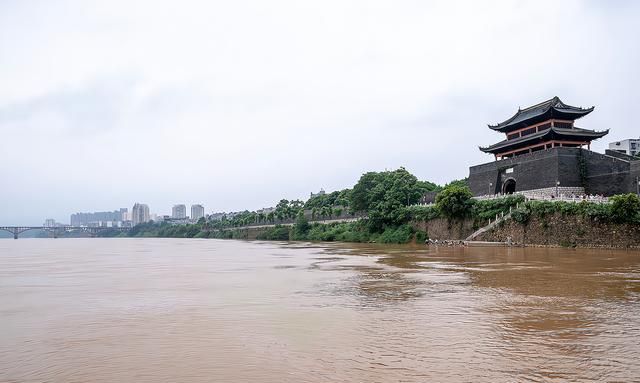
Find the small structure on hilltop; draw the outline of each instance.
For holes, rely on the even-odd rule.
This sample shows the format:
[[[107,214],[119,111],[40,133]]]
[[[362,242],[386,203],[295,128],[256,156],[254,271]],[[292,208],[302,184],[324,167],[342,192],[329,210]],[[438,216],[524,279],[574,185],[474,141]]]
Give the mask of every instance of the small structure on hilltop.
[[[326,194],[325,190],[321,188],[319,192],[317,193],[310,192],[310,199],[317,197],[326,195]]]
[[[470,167],[469,184],[474,196],[520,193],[530,198],[547,198],[562,195],[600,194],[606,196],[623,193],[636,192],[636,185],[640,176],[640,161],[631,158],[601,154],[591,151],[591,142],[608,134],[610,130],[598,131],[575,127],[575,121],[591,113],[595,107],[584,108],[568,105],[555,97],[541,103],[519,110],[510,118],[488,128],[506,135],[504,140],[487,147],[480,147],[481,151],[494,155],[495,161]]]

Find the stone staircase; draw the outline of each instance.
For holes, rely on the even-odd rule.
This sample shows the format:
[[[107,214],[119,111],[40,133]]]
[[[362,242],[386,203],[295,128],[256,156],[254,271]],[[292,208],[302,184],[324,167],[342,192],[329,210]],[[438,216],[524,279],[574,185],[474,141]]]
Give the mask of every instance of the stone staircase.
[[[490,220],[487,225],[477,230],[465,239],[465,241],[473,241],[475,238],[484,233],[491,230],[498,225],[503,222],[511,218],[511,208],[509,212],[510,213],[498,215],[494,221]]]

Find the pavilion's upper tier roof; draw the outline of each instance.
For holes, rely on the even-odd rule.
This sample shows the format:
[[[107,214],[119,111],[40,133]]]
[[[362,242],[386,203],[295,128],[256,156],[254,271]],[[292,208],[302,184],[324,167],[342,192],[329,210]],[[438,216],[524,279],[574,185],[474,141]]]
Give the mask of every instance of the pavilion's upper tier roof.
[[[564,103],[556,96],[551,99],[524,109],[519,109],[514,116],[503,122],[493,125],[488,125],[491,129],[505,133],[517,129],[526,127],[536,123],[545,121],[550,119],[573,120],[580,118],[592,112],[595,107],[585,108],[571,106]]]
[[[495,154],[511,150],[522,148],[552,140],[565,141],[572,141],[589,142],[602,137],[608,134],[609,130],[600,132],[578,128],[562,128],[552,127],[542,131],[510,140],[508,139],[487,147],[480,147],[480,150],[486,153],[490,153]]]

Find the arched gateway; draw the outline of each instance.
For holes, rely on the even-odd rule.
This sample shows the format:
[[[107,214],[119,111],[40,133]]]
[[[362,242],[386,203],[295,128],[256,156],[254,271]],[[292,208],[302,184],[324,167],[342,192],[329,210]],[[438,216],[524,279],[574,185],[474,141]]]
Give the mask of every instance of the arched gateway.
[[[505,194],[514,194],[516,190],[516,181],[512,178],[508,178],[504,183],[502,189],[502,193]]]

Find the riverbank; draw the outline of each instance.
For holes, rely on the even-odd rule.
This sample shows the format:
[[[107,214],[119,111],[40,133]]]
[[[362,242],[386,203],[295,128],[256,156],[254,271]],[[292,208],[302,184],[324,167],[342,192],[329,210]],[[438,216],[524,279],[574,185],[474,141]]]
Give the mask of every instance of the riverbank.
[[[401,167],[394,171],[365,173],[352,189],[314,196],[305,202],[282,199],[271,213],[246,211],[209,219],[202,218],[195,224],[178,225],[167,222],[157,223],[150,222],[136,225],[125,235],[136,237],[200,238],[318,241],[327,242],[393,243],[424,243],[426,239],[451,240],[473,240],[491,242],[514,242],[520,244],[542,246],[627,248],[640,246],[640,197],[634,194],[612,196],[604,203],[587,200],[580,202],[527,200],[521,194],[489,199],[475,199],[464,180],[452,182],[444,187],[420,181]],[[427,194],[434,197],[432,203],[424,205]],[[326,219],[339,219],[329,224]],[[116,236],[107,232],[104,236]]]
[[[191,238],[204,238],[250,240],[331,242],[373,243],[399,244],[410,243],[423,244],[426,239],[451,240],[463,241],[478,229],[478,221],[472,218],[452,219],[439,217],[429,220],[414,221],[396,228],[389,228],[381,233],[372,233],[367,230],[365,222],[319,223],[309,223],[305,231],[294,225],[283,225],[218,229],[210,229],[193,225],[186,225],[177,230],[163,230],[162,225],[157,225],[156,230],[139,232],[137,237]],[[608,222],[573,214],[552,213],[541,216],[532,216],[525,222],[519,222],[512,218],[505,219],[490,230],[475,237],[473,241],[494,242],[505,242],[510,238],[513,243],[519,246],[534,247],[565,247],[618,249],[633,248],[640,248],[640,225],[635,224]]]

